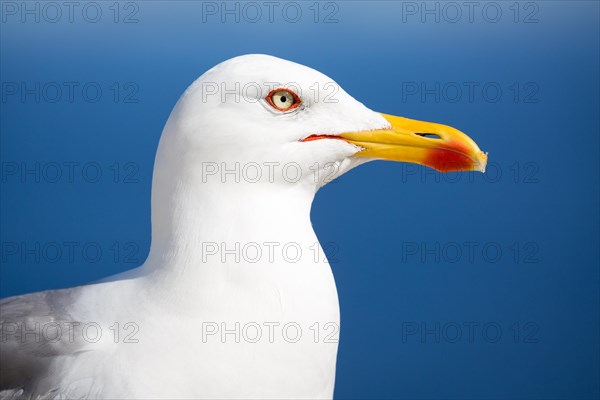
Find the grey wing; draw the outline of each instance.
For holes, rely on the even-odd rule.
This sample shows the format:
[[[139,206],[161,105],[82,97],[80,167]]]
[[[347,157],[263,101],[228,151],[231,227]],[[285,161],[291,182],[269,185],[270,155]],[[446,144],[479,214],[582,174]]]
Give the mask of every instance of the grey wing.
[[[84,350],[82,342],[78,340],[77,330],[80,324],[72,318],[68,311],[68,307],[72,302],[79,288],[41,292],[7,298],[0,301],[0,398],[9,398],[22,392],[29,384],[44,376],[55,357],[73,355]]]

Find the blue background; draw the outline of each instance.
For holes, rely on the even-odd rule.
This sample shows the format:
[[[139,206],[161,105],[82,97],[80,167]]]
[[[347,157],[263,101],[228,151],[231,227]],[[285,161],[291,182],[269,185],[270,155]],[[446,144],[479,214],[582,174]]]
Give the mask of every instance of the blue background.
[[[54,12],[48,8],[38,24],[30,14],[24,22],[4,9],[0,31],[1,78],[2,238],[1,297],[77,285],[135,267],[144,261],[150,245],[150,188],[154,154],[163,125],[180,94],[201,73],[227,58],[246,53],[267,53],[308,65],[332,77],[353,96],[374,110],[450,124],[470,134],[491,155],[488,175],[461,174],[441,175],[421,167],[379,161],[361,167],[320,190],[313,206],[312,221],[322,243],[335,242],[339,250],[331,258],[341,301],[342,325],[335,397],[346,398],[599,398],[599,167],[599,2],[552,1],[520,3],[516,22],[513,2],[495,2],[503,14],[493,23],[495,7],[484,16],[480,2],[470,23],[465,7],[455,23],[455,10],[440,8],[439,22],[434,15],[420,15],[424,4],[416,1],[417,15],[409,14],[408,3],[354,1],[316,4],[321,11],[315,23],[313,2],[299,3],[304,14],[296,24],[278,8],[271,23],[265,14],[254,24],[252,14],[236,16],[202,15],[202,3],[148,1],[121,5],[117,24],[110,3],[98,3],[103,13],[98,23],[87,22],[76,7],[72,23],[65,13],[53,24]],[[80,82],[72,102],[65,90],[55,103],[51,85],[37,103],[34,95],[9,94],[15,84]],[[80,88],[91,81],[103,88],[97,103],[84,97]],[[37,162],[47,176],[11,174],[12,168],[34,168]],[[416,84],[435,89],[436,82],[448,90],[430,94],[411,94]],[[467,96],[465,82],[477,82],[473,99]],[[61,166],[62,177],[53,183],[54,162]],[[76,162],[71,183],[64,162]],[[75,242],[73,257],[65,253],[65,242]],[[123,23],[123,18],[135,10],[134,23]],[[116,102],[111,87],[116,81],[120,93]],[[496,102],[493,87],[500,87],[503,93]],[[98,246],[103,251],[99,261],[93,263]],[[58,244],[64,253],[56,257],[53,244]],[[450,91],[457,85],[465,88],[462,94]],[[94,184],[95,167],[103,174]],[[472,259],[465,243],[473,243]],[[467,325],[475,326],[470,340]],[[328,24],[322,20],[335,11]]]

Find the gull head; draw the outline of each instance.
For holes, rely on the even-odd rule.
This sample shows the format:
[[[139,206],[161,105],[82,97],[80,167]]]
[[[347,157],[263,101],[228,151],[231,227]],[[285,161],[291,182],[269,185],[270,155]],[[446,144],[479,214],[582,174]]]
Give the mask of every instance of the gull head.
[[[157,165],[164,164],[164,178],[169,179],[169,173],[193,175],[205,182],[212,179],[221,183],[247,181],[254,183],[266,182],[284,185],[297,184],[319,187],[365,161],[380,159],[420,164],[442,172],[468,170],[484,171],[488,156],[467,135],[449,126],[378,113],[370,109],[344,91],[333,79],[309,67],[267,55],[244,55],[222,62],[205,73],[186,89],[172,112],[162,136],[157,157]],[[178,171],[167,171],[175,167]]]

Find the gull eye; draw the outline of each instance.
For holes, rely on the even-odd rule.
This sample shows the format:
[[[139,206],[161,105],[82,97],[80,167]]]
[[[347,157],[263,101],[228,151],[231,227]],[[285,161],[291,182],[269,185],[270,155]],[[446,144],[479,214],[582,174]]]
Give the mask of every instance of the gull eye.
[[[270,105],[278,110],[283,111],[287,111],[296,108],[300,104],[300,100],[298,96],[293,92],[289,90],[285,89],[275,89],[270,92],[267,96],[266,100]]]

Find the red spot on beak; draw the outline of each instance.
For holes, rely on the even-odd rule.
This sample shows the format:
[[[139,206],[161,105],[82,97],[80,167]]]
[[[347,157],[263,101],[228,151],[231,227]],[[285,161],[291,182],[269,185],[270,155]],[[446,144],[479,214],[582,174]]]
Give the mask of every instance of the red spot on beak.
[[[441,172],[449,172],[460,171],[468,169],[475,164],[468,156],[452,150],[440,149],[432,149],[429,155],[424,162],[424,164],[433,168]]]

